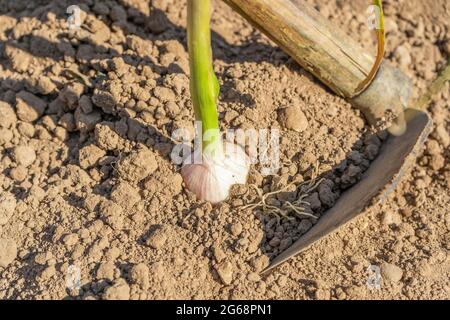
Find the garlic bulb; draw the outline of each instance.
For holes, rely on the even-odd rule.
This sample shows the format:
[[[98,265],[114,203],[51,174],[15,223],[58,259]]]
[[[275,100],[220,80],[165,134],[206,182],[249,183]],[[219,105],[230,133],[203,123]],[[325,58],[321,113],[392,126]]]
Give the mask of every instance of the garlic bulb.
[[[231,186],[235,184],[245,184],[246,182],[250,164],[249,158],[245,152],[240,146],[226,142],[224,146],[224,153],[219,156],[212,156],[204,152],[201,156],[201,163],[189,163],[193,161],[186,161],[181,170],[181,174],[188,189],[196,195],[198,199],[208,201],[212,203],[217,203],[223,201],[228,197]],[[194,159],[196,159],[196,155],[194,151]],[[190,156],[188,160],[193,159]]]

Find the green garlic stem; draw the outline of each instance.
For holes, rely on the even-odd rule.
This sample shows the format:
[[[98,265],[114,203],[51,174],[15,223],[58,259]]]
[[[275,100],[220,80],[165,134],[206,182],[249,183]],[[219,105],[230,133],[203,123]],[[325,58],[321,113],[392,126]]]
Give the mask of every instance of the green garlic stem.
[[[221,154],[223,153],[218,119],[217,104],[220,88],[219,84],[213,69],[213,64],[211,44],[210,18],[211,8],[211,4],[210,0],[188,0],[188,17],[187,21],[188,41],[188,45],[190,65],[190,89],[196,120],[201,121],[203,134],[202,141],[203,152]]]

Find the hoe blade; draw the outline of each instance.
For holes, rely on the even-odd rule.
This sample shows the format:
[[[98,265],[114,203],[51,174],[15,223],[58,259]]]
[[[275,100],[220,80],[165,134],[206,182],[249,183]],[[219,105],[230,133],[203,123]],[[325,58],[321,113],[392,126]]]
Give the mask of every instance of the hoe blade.
[[[341,195],[334,207],[328,210],[311,229],[291,246],[275,258],[263,273],[273,269],[294,256],[307,249],[318,240],[336,231],[343,225],[360,214],[363,210],[367,206],[377,197],[379,202],[386,198],[389,193],[393,191],[404,174],[412,166],[431,130],[432,122],[427,113],[413,109],[407,109],[405,116],[407,120],[407,131],[401,136],[390,135],[381,147],[379,155],[372,163],[359,182]]]

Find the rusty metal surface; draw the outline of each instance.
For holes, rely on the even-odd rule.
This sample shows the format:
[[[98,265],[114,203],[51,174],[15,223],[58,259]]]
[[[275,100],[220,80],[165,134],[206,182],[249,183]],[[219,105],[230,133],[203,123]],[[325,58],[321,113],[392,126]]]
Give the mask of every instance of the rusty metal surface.
[[[400,71],[392,66],[388,62],[383,62],[376,76],[370,85],[359,95],[350,100],[352,104],[363,112],[366,118],[371,124],[375,124],[388,115],[387,113],[390,112],[396,116],[400,115],[410,105],[409,102],[412,95],[412,84],[410,79]]]

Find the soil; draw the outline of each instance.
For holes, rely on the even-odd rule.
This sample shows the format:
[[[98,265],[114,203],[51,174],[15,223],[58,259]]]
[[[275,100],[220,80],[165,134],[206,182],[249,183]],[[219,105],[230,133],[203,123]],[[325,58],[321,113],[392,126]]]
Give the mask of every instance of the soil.
[[[170,153],[177,142],[170,137],[174,129],[183,128],[193,131],[193,113],[189,91],[189,72],[186,45],[186,3],[182,0],[138,0],[79,1],[81,29],[69,29],[66,11],[69,1],[13,1],[0,1],[0,299],[430,299],[450,299],[450,257],[449,84],[428,107],[434,122],[433,132],[416,164],[386,200],[366,209],[361,216],[266,276],[258,274],[271,260],[309,230],[343,192],[358,181],[376,155],[387,135],[373,132],[358,110],[323,86],[271,42],[220,1],[215,1],[212,20],[214,65],[221,87],[219,109],[222,129],[278,129],[280,133],[281,169],[274,175],[262,176],[260,164],[252,167],[247,186],[235,186],[229,199],[217,206],[202,202],[184,188],[179,166],[172,163]],[[450,4],[446,1],[386,1],[387,59],[413,79],[417,97],[437,74],[450,56]],[[360,42],[367,51],[375,54],[377,40],[366,26],[367,1],[309,0],[319,11]],[[369,266],[381,267],[382,282],[379,289],[367,287]],[[80,275],[79,285],[67,285],[73,272]],[[266,200],[274,209],[255,204],[271,191]],[[288,206],[287,201],[298,203],[297,212]]]

